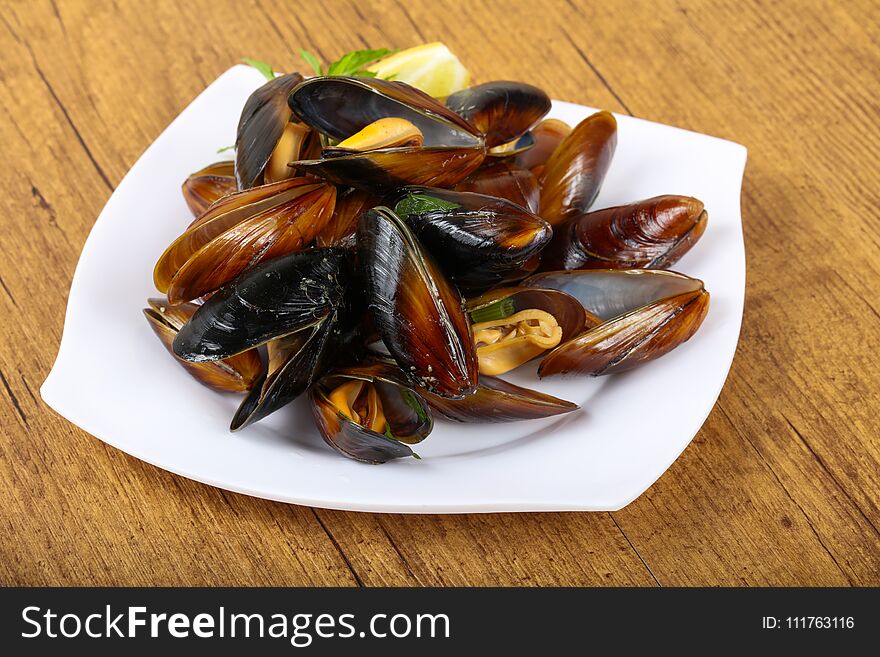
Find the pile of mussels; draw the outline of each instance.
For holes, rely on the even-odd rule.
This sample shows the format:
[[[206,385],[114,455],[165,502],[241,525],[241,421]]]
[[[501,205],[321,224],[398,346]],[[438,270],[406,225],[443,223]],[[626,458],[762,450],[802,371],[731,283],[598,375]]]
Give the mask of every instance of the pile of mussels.
[[[503,81],[476,85],[439,100],[401,82],[355,77],[304,77],[293,72],[266,83],[249,97],[239,121],[235,162],[219,162],[191,175],[183,184],[184,197],[197,219],[162,253],[154,272],[155,285],[166,297],[150,300],[145,313],[156,334],[193,376],[215,389],[247,393],[231,422],[232,431],[246,427],[307,392],[317,425],[326,442],[345,456],[373,464],[416,454],[410,448],[431,433],[434,412],[461,422],[500,422],[545,417],[573,411],[575,404],[496,378],[525,363],[539,358],[538,375],[601,375],[626,370],[669,352],[696,332],[707,312],[709,296],[700,280],[666,270],[694,245],[706,228],[707,213],[698,199],[668,195],[590,212],[617,145],[617,123],[609,112],[598,112],[574,127],[544,117],[552,105],[546,93],[531,85]]]

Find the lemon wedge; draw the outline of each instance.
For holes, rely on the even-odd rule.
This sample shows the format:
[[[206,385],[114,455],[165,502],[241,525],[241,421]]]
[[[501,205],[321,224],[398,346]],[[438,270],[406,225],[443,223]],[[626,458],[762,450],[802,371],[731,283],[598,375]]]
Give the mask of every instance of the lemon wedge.
[[[367,70],[376,73],[377,77],[404,82],[421,90],[434,97],[441,98],[447,96],[468,86],[471,78],[470,74],[457,57],[442,42],[434,42],[400,51],[369,66]]]

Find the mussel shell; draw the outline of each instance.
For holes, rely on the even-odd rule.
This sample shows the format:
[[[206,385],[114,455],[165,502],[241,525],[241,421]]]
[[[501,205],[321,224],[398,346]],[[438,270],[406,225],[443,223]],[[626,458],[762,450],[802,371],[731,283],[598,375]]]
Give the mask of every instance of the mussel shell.
[[[485,149],[481,146],[469,147],[425,146],[389,148],[337,156],[316,160],[302,160],[291,164],[301,172],[320,177],[338,184],[374,191],[387,190],[406,185],[416,185],[449,187],[464,179],[479,167],[485,157]]]
[[[358,245],[366,295],[375,327],[391,355],[412,382],[444,397],[458,397],[474,392],[477,380],[477,360],[469,323],[465,315],[461,295],[444,277],[437,265],[405,223],[387,207],[379,206],[362,214],[358,229]]]
[[[288,254],[253,267],[220,289],[205,302],[181,330],[174,342],[174,353],[183,359],[196,362],[225,358],[275,339],[318,324],[344,304],[344,288],[350,280],[346,262],[351,256],[344,249],[333,247]]]
[[[301,83],[290,94],[288,100],[289,107],[305,123],[330,138],[340,140],[351,136],[377,120],[390,117],[403,118],[415,125],[423,133],[425,147],[482,148],[483,143],[475,128],[455,113],[425,93],[404,83],[372,78],[334,76],[312,78]]]
[[[493,160],[482,166],[467,178],[455,186],[455,191],[470,192],[506,199],[534,213],[538,212],[540,195],[540,191],[537,179],[530,171],[519,166],[508,159]]]
[[[638,270],[580,270],[544,272],[532,275],[519,284],[523,287],[533,287],[558,290],[566,293],[577,299],[586,310],[604,321],[614,318],[664,298],[704,289],[703,281],[676,272],[661,270]]]
[[[558,374],[587,374],[595,376],[624,371],[664,355],[693,336],[708,312],[709,296],[701,281],[673,272],[658,270],[585,270],[540,274],[532,277],[524,283],[566,290],[586,307],[607,320],[555,348],[544,357],[538,370],[539,377]]]
[[[428,251],[436,258],[442,269],[457,286],[466,291],[481,291],[501,282],[520,269],[551,240],[552,232],[546,222],[522,207],[507,200],[473,193],[421,187],[407,187],[385,199],[413,231]]]
[[[261,175],[291,116],[291,111],[287,104],[288,95],[304,78],[298,73],[289,73],[269,81],[253,92],[244,105],[237,129],[236,144],[235,174],[239,189],[247,189],[259,183]]]
[[[532,147],[515,155],[514,162],[521,167],[535,172],[536,168],[543,167],[559,145],[570,133],[572,129],[569,125],[559,119],[545,119],[532,128],[529,133],[533,143]]]
[[[691,197],[666,195],[656,197],[635,203],[590,212],[556,228],[552,243],[542,252],[542,269],[600,269],[661,268],[671,266],[696,243],[705,230],[707,223],[707,215],[701,202]]]
[[[299,179],[286,180],[276,185],[283,186],[275,194],[252,203],[217,214],[209,221],[202,221],[189,229],[163,254],[154,273],[167,274],[173,263],[186,258],[173,274],[164,289],[171,304],[201,297],[217,289],[254,264],[289,252],[305,249],[332,216],[335,203],[335,188],[329,184]],[[256,196],[261,187],[241,193]],[[161,291],[163,282],[155,275],[157,285]],[[216,212],[225,202],[212,207],[211,212]]]
[[[190,175],[182,185],[182,192],[185,200],[193,215],[198,216],[207,210],[214,202],[227,195],[237,191],[236,181],[234,175],[234,163],[230,160],[213,163]]]
[[[478,297],[467,300],[466,307],[469,317],[473,323],[508,317],[524,310],[533,309],[545,311],[554,317],[562,330],[562,342],[566,341],[581,333],[586,326],[592,326],[600,322],[599,318],[587,312],[579,301],[567,293],[553,289],[544,289],[537,287],[508,287],[494,289]]]
[[[420,392],[432,408],[450,420],[471,423],[496,423],[545,418],[578,410],[579,405],[537,391],[515,385],[496,377],[481,375],[477,389],[473,394],[457,400],[442,398],[425,391]]]
[[[220,234],[248,218],[274,208],[285,199],[295,197],[314,188],[316,181],[300,178],[287,180],[232,194],[221,199],[193,221],[184,233],[168,246],[158,260],[153,272],[154,284],[159,291],[166,292],[173,278],[182,266],[199,250]]]
[[[561,142],[547,162],[540,178],[541,188],[541,202],[540,215],[554,227],[587,212],[597,196],[611,162],[617,143],[617,124],[613,114],[603,111],[592,115],[576,126],[568,136]]]
[[[313,414],[322,437],[332,447],[344,455],[363,462],[376,464],[385,462],[392,459],[416,455],[408,445],[418,443],[429,435],[433,427],[433,420],[430,408],[419,393],[405,385],[397,368],[383,363],[370,362],[337,371],[322,378],[310,391]],[[378,433],[356,423],[338,411],[328,399],[329,393],[347,379],[361,380],[373,384],[379,395],[392,437]]]
[[[446,98],[446,105],[474,126],[485,138],[487,147],[491,148],[511,141],[521,136],[547,113],[551,106],[550,97],[542,90],[526,83],[507,81],[492,81],[467,88],[452,94]]]
[[[329,369],[334,357],[334,352],[341,342],[337,310],[313,326],[267,343],[268,361],[266,370],[237,410],[230,427],[233,432],[256,422],[286,405],[305,391]]]
[[[215,390],[223,392],[245,392],[252,388],[262,369],[260,355],[254,350],[245,351],[228,359],[204,363],[192,363],[178,358],[173,351],[172,344],[180,328],[188,321],[198,308],[195,304],[183,304],[171,306],[166,299],[152,298],[148,300],[149,307],[142,310],[149,324],[166,349],[185,370],[201,383]]]

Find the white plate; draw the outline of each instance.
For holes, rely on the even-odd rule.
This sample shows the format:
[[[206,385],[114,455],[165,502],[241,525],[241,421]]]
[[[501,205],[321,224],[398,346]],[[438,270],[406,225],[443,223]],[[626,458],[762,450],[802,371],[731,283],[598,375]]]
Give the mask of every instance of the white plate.
[[[423,460],[403,459],[375,467],[344,459],[321,441],[304,398],[236,435],[227,429],[240,398],[204,389],[168,356],[141,314],[147,297],[155,296],[151,271],[160,253],[192,220],[180,192],[180,183],[190,173],[217,159],[217,149],[233,142],[240,110],[247,96],[262,82],[258,71],[238,65],[225,72],[181,113],[133,166],[103,209],[89,236],[74,275],[58,358],[41,391],[43,399],[62,416],[105,442],[147,462],[204,483],[263,498],[329,508],[368,511],[440,513],[512,511],[617,510],[646,490],[674,461],[698,431],[718,397],[733,357],[741,323],[745,280],[745,265],[739,201],[747,150],[736,143],[619,115],[619,144],[596,209],[662,194],[692,195],[704,201],[710,217],[707,233],[675,269],[703,279],[712,296],[708,317],[694,338],[668,355],[631,372],[599,378],[538,381],[533,369],[508,378],[513,381],[577,402],[583,409],[560,418],[494,425],[458,425],[439,420],[433,433],[416,448]],[[574,125],[595,110],[555,100],[550,115]]]

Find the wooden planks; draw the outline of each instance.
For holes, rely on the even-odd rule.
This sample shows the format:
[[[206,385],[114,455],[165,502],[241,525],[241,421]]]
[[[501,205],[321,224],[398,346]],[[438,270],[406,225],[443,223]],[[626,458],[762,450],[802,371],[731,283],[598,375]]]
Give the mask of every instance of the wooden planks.
[[[0,517],[0,582],[28,584],[611,585],[880,584],[880,450],[878,424],[880,365],[870,354],[880,342],[878,203],[878,28],[876,7],[870,0],[842,3],[811,1],[792,7],[753,1],[597,3],[573,2],[348,2],[157,2],[149,8],[129,0],[106,4],[71,2],[2,2],[0,94],[4,156],[0,308],[7,321],[0,323],[0,489],[5,494]],[[285,69],[304,65],[296,54],[301,46],[327,59],[358,47],[401,47],[440,38],[462,57],[478,79],[521,79],[542,85],[551,95],[729,138],[750,147],[743,201],[749,282],[741,344],[721,400],[693,444],[651,490],[626,509],[612,514],[560,514],[440,516],[368,515],[292,507],[218,491],[143,464],[83,434],[44,408],[36,393],[57,351],[70,276],[95,215],[138,155],[201,89],[242,55],[258,57]]]

